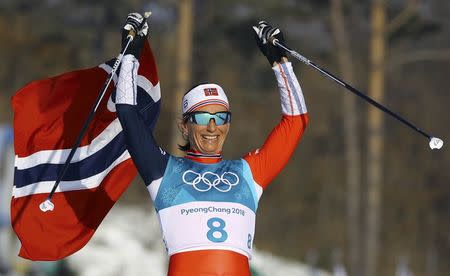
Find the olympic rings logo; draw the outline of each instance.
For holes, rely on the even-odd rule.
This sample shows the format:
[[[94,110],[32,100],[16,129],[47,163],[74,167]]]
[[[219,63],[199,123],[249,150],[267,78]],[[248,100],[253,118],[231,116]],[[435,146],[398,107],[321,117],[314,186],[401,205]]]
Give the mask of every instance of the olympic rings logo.
[[[238,175],[232,172],[225,172],[221,175],[208,171],[201,174],[191,170],[188,170],[183,173],[182,177],[183,183],[193,186],[196,190],[200,192],[204,192],[208,191],[213,187],[217,190],[221,192],[227,192],[231,190],[231,188],[239,183],[239,179]],[[225,188],[220,186],[221,183],[227,186]],[[202,188],[203,185],[206,188]]]

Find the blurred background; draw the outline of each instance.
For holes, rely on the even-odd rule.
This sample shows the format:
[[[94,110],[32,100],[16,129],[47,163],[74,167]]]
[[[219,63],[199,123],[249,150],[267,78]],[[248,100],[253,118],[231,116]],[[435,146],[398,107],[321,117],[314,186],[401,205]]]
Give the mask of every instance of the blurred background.
[[[446,0],[276,0],[183,0],[149,1],[137,0],[97,1],[77,0],[0,0],[0,49],[2,64],[0,70],[0,275],[158,275],[164,275],[167,260],[164,254],[159,229],[150,199],[140,177],[129,187],[86,247],[62,263],[29,263],[17,257],[18,245],[10,230],[8,203],[11,193],[12,135],[11,126],[14,121],[9,100],[15,91],[31,81],[97,65],[117,55],[120,49],[120,30],[128,12],[150,10],[150,41],[157,60],[162,92],[162,111],[155,134],[161,146],[173,153],[178,138],[175,123],[179,115],[179,95],[196,83],[207,81],[219,83],[227,91],[235,118],[224,151],[225,158],[238,158],[261,145],[272,128],[280,118],[280,104],[273,72],[254,42],[251,26],[263,18],[281,29],[289,46],[402,115],[418,126],[444,140],[450,137],[450,120],[448,84],[450,73],[450,2]],[[257,252],[252,262],[255,275],[321,275],[327,271],[336,275],[450,275],[450,157],[447,144],[439,151],[429,149],[427,140],[300,62],[291,59],[303,89],[310,117],[310,124],[292,160],[264,193],[258,211],[255,245]],[[148,235],[140,236],[132,230],[148,228]],[[139,270],[138,265],[157,270]],[[94,263],[98,270],[88,270]]]

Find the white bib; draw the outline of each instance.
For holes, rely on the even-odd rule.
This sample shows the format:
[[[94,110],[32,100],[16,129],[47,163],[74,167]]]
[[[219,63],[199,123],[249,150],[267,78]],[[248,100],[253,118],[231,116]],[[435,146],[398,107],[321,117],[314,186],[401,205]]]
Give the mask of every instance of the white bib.
[[[252,253],[252,245],[255,228],[255,213],[247,207],[241,204],[230,202],[213,202],[203,201],[201,202],[191,202],[166,208],[162,210],[158,213],[160,219],[164,240],[169,256],[176,253],[187,251],[209,249],[223,249],[235,251],[245,255],[250,258]]]

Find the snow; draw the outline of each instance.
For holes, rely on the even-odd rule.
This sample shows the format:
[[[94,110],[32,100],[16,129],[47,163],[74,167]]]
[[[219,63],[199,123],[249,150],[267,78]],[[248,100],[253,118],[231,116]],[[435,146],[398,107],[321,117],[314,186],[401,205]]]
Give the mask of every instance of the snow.
[[[155,213],[146,213],[144,209],[134,207],[121,207],[113,209],[103,222],[90,242],[81,250],[68,258],[69,266],[81,275],[94,275],[98,276],[105,275],[165,275],[167,259],[165,251],[161,242],[157,242],[160,236],[160,232]]]

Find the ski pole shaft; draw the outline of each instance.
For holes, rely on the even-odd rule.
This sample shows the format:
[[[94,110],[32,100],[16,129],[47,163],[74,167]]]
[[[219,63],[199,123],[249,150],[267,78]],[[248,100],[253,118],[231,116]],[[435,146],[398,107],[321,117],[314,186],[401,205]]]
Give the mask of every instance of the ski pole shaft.
[[[444,142],[440,139],[432,136],[419,128],[401,116],[373,99],[360,91],[321,67],[297,52],[287,47],[279,42],[278,39],[269,38],[269,42],[278,47],[284,50],[294,57],[307,65],[312,67],[318,71],[323,75],[331,79],[351,92],[360,97],[372,105],[386,113],[390,115],[401,122],[405,125],[419,133],[425,137],[430,141],[430,147],[440,149]]]

